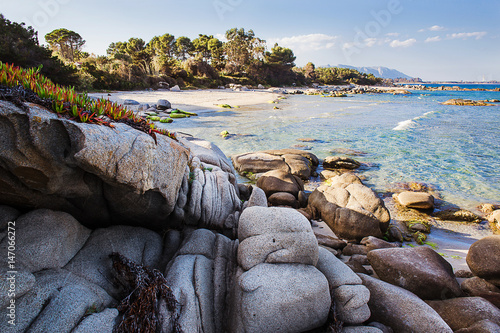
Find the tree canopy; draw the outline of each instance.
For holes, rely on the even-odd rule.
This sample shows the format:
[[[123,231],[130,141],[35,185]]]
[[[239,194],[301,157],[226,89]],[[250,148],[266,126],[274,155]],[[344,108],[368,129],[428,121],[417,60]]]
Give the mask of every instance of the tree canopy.
[[[79,60],[82,46],[85,44],[85,40],[77,33],[73,31],[63,28],[53,30],[53,31],[45,35],[45,39],[48,44],[53,51],[60,55],[62,59],[68,62],[73,62]]]

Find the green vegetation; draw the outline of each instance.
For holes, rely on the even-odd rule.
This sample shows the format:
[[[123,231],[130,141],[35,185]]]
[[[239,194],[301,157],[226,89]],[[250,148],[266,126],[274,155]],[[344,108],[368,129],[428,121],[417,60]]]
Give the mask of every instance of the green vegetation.
[[[75,92],[74,88],[61,87],[39,73],[38,69],[32,68],[26,70],[13,65],[5,64],[0,61],[0,87],[3,86],[10,90],[9,95],[10,100],[19,104],[28,97],[30,102],[35,102],[48,108],[60,115],[80,122],[100,124],[106,125],[110,127],[114,127],[113,122],[122,122],[151,135],[156,141],[156,137],[155,133],[166,135],[175,139],[174,135],[165,130],[157,129],[154,125],[139,117],[123,106],[104,99],[91,99],[85,94],[80,94]],[[15,95],[15,91],[19,92],[19,90],[25,90],[21,93]],[[0,96],[3,99],[7,99],[7,96]]]
[[[253,86],[260,84],[271,86],[321,84],[376,84],[382,80],[351,69],[337,68],[316,68],[311,62],[302,68],[296,67],[294,62],[296,58],[292,50],[275,44],[268,51],[266,41],[256,36],[253,30],[238,28],[229,29],[225,35],[227,41],[223,42],[212,35],[199,34],[194,40],[184,36],[176,37],[167,33],[152,38],[149,42],[139,38],[130,38],[126,41],[118,41],[110,44],[105,56],[90,55],[82,51],[85,41],[77,32],[62,28],[56,29],[44,36],[49,47],[43,47],[38,44],[38,37],[33,28],[8,21],[0,13],[0,61],[28,68],[37,67],[42,64],[42,73],[58,84],[76,86],[78,90],[125,90],[155,88],[178,85],[187,89],[193,87],[214,88],[232,83]]]

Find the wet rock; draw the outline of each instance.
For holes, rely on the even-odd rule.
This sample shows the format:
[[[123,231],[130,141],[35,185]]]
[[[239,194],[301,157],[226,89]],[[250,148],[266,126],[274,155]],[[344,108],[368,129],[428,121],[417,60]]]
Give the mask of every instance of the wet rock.
[[[489,320],[498,325],[500,325],[500,309],[491,304],[491,303],[480,297],[463,297],[439,301],[429,301],[427,302],[443,319],[454,331],[472,326],[473,325],[482,320]]]
[[[440,104],[446,105],[465,106],[493,106],[494,104],[487,103],[480,101],[475,101],[467,99],[450,99]]]
[[[368,253],[368,258],[372,267],[381,280],[403,288],[410,291],[423,299],[440,299],[444,297],[457,297],[462,295],[462,291],[453,273],[453,269],[449,263],[431,248],[425,247],[419,247],[415,248],[397,248],[373,250]]]
[[[273,206],[286,206],[294,208],[298,208],[298,202],[296,198],[291,194],[286,192],[277,192],[273,194],[268,198],[268,200],[270,205]]]
[[[406,191],[408,192],[403,192],[397,195],[396,197],[398,201],[402,206],[410,208],[423,209],[432,209],[434,206],[434,197],[428,193],[420,192],[412,192]]]
[[[302,181],[297,177],[287,172],[280,170],[272,170],[274,171],[269,171],[262,175],[257,182],[257,186],[263,190],[268,198],[273,194],[279,192],[287,192],[291,194],[296,198],[298,197],[298,192],[304,190],[304,186]]]
[[[323,162],[323,168],[328,169],[356,169],[360,167],[361,165],[359,162],[353,159],[347,157],[331,156],[326,158]]]
[[[437,212],[432,215],[442,220],[456,221],[461,222],[465,222],[480,223],[484,219],[479,216],[469,211],[462,209],[457,208],[455,209],[450,209]]]
[[[370,319],[381,323],[391,328],[396,332],[415,332],[438,333],[452,333],[453,331],[441,317],[428,305],[414,294],[404,289],[374,278],[361,274],[357,274],[362,280],[364,285],[369,289],[371,297],[368,303],[371,313]]]
[[[491,236],[488,236],[473,243],[469,249],[466,259],[468,265],[474,275],[487,280],[500,280],[500,235],[495,235]]]

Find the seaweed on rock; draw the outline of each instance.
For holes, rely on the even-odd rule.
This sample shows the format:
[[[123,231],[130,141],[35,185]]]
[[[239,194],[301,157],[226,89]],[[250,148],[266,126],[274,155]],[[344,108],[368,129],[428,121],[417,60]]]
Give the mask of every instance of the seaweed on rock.
[[[114,327],[114,333],[121,333],[136,332],[138,333],[161,332],[161,327],[160,305],[164,300],[168,310],[173,316],[173,323],[172,332],[179,333],[182,331],[178,322],[178,314],[174,314],[178,303],[170,287],[168,286],[164,277],[158,270],[136,264],[119,253],[114,252],[110,256],[113,262],[113,268],[116,272],[115,277],[120,284],[127,290],[128,296],[123,299],[118,307],[119,312],[122,314],[122,321]]]

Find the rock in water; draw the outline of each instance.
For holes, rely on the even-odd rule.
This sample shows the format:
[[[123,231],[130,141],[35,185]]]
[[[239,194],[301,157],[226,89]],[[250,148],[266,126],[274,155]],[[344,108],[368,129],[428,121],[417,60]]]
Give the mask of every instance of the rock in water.
[[[448,262],[432,249],[427,247],[418,247],[416,248],[397,248],[373,250],[368,253],[368,258],[372,267],[380,279],[384,281],[403,288],[412,292],[421,298],[430,300],[435,299],[441,299],[444,297],[457,297],[463,294],[461,289],[453,273],[452,267]]]
[[[157,145],[151,136],[120,123],[116,123],[114,128],[92,124],[79,123],[63,118],[45,109],[32,105],[27,113],[8,102],[0,101],[0,139],[2,146],[0,153],[0,185],[0,203],[27,209],[39,207],[68,212],[80,222],[89,227],[101,227],[116,223],[146,226],[153,228],[163,228],[168,226],[168,216],[173,212],[189,157],[189,150],[167,136],[157,135]]]
[[[164,110],[171,109],[171,103],[167,100],[163,99],[159,99],[157,102],[156,107],[158,110]]]
[[[414,294],[404,289],[363,274],[358,274],[361,278],[364,285],[370,290],[370,300],[368,304],[372,314],[371,319],[390,327],[396,332],[415,332],[438,333],[452,333],[453,331],[443,319],[428,305]]]
[[[420,192],[413,192],[407,191],[401,193],[397,195],[397,199],[401,205],[409,208],[424,209],[430,209],[434,208],[434,197],[428,193]]]
[[[361,165],[359,162],[353,159],[345,157],[333,156],[331,156],[326,158],[323,162],[323,167],[326,169],[350,169],[350,170],[359,168]]]

